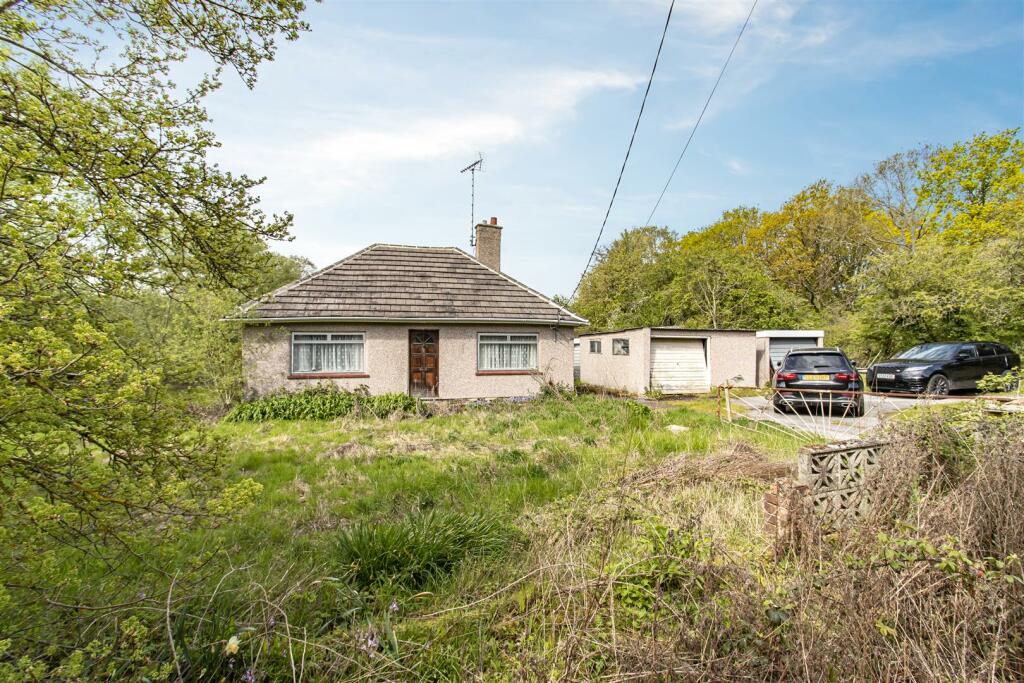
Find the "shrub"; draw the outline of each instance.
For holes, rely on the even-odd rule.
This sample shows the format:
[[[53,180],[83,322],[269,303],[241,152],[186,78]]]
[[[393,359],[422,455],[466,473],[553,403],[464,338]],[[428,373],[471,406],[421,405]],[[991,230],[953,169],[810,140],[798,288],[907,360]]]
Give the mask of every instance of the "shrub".
[[[795,551],[773,560],[758,544],[725,543],[731,521],[710,513],[719,494],[736,497],[739,484],[719,480],[698,496],[677,474],[643,479],[632,476],[562,507],[539,527],[519,576],[541,575],[507,599],[511,605],[502,615],[503,653],[493,661],[510,662],[507,678],[540,679],[557,665],[566,680],[871,680],[1020,680],[1024,665],[1024,568],[1024,419],[1011,415],[994,418],[969,408],[933,411],[894,424],[884,438],[890,443],[878,471],[868,476],[873,490],[856,522],[820,526],[815,518],[804,519],[806,534]],[[554,634],[538,639],[539,624]],[[758,503],[759,489],[746,500]]]
[[[988,374],[978,381],[977,388],[983,392],[1018,392],[1024,389],[1024,367],[1018,367],[1001,374]]]
[[[377,523],[362,522],[342,532],[336,542],[336,556],[340,565],[349,572],[356,584],[364,589],[385,585],[399,585],[409,588],[417,588],[438,577],[449,574],[466,556],[492,554],[508,547],[513,531],[494,518],[482,515],[433,511],[394,522]]]
[[[231,422],[261,422],[269,420],[326,420],[338,418],[355,412],[385,417],[394,413],[415,413],[418,409],[418,400],[407,395],[395,393],[372,396],[364,392],[353,392],[330,387],[316,387],[297,392],[286,392],[263,397],[236,405],[224,418]]]

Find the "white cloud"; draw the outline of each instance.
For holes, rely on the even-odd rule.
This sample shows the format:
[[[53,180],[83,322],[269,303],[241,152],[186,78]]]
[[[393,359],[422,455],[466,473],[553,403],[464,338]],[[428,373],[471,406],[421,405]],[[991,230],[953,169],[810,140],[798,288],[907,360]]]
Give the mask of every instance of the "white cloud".
[[[724,161],[726,168],[735,175],[748,175],[751,171],[750,165],[740,159],[732,158]]]
[[[413,107],[364,110],[339,120],[318,120],[307,128],[315,134],[294,139],[291,132],[269,144],[264,136],[251,140],[232,140],[230,133],[223,135],[225,155],[244,159],[246,168],[271,177],[262,193],[269,206],[284,200],[290,206],[315,206],[335,202],[346,192],[383,189],[396,164],[471,157],[479,150],[490,152],[507,145],[543,139],[561,123],[571,119],[583,100],[603,91],[635,88],[641,79],[618,71],[551,68],[506,74],[483,98],[448,103],[440,114],[437,107]]]
[[[735,32],[750,13],[754,0],[676,0],[670,32],[704,36]],[[776,24],[789,22],[806,0],[759,0],[754,12],[752,22]],[[625,14],[641,17],[648,22],[659,17],[665,18],[669,4],[669,0],[612,0],[611,4]]]
[[[482,111],[429,119],[421,119],[378,127],[354,128],[331,134],[306,144],[303,156],[341,165],[375,165],[399,161],[422,161],[471,152],[481,146],[500,146],[522,138],[526,131],[526,123],[512,114]]]
[[[717,33],[733,29],[742,23],[750,11],[752,4],[751,0],[685,0],[677,1],[674,12],[678,14],[673,22],[681,21],[702,31]]]

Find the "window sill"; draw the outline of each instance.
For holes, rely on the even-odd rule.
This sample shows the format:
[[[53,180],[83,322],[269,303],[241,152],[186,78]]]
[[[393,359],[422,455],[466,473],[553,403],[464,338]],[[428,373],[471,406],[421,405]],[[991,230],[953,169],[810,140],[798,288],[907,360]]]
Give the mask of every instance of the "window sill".
[[[478,370],[476,373],[477,376],[511,375],[535,375],[540,373],[536,370]]]
[[[369,378],[369,374],[365,373],[292,373],[287,376],[287,379],[330,379],[353,378]]]

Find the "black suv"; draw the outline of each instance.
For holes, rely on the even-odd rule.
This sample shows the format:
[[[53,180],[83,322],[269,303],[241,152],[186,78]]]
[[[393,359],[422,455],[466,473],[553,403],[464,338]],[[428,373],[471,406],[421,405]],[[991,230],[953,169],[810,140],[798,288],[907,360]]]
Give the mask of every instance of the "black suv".
[[[864,412],[863,384],[859,374],[845,354],[838,348],[812,348],[791,349],[783,359],[773,379],[773,407],[778,412],[799,408],[828,408],[830,413],[848,416],[861,416]]]
[[[954,390],[976,389],[978,380],[988,374],[1005,374],[1020,364],[1020,357],[1005,345],[991,342],[947,342],[920,344],[899,354],[895,358],[875,364],[867,371],[868,386],[877,391],[917,393],[944,395]]]

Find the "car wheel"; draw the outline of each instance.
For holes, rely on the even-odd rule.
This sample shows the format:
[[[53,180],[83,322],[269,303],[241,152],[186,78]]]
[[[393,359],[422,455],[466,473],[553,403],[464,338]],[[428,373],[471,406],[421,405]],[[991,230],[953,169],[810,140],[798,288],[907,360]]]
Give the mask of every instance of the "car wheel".
[[[785,414],[789,411],[785,407],[779,404],[773,403],[774,412],[781,414]]]
[[[929,379],[926,390],[926,393],[932,395],[948,395],[950,392],[950,384],[949,380],[945,375],[939,374],[935,374]]]
[[[850,407],[848,411],[848,416],[858,418],[863,416],[865,411],[863,399],[855,405]]]

